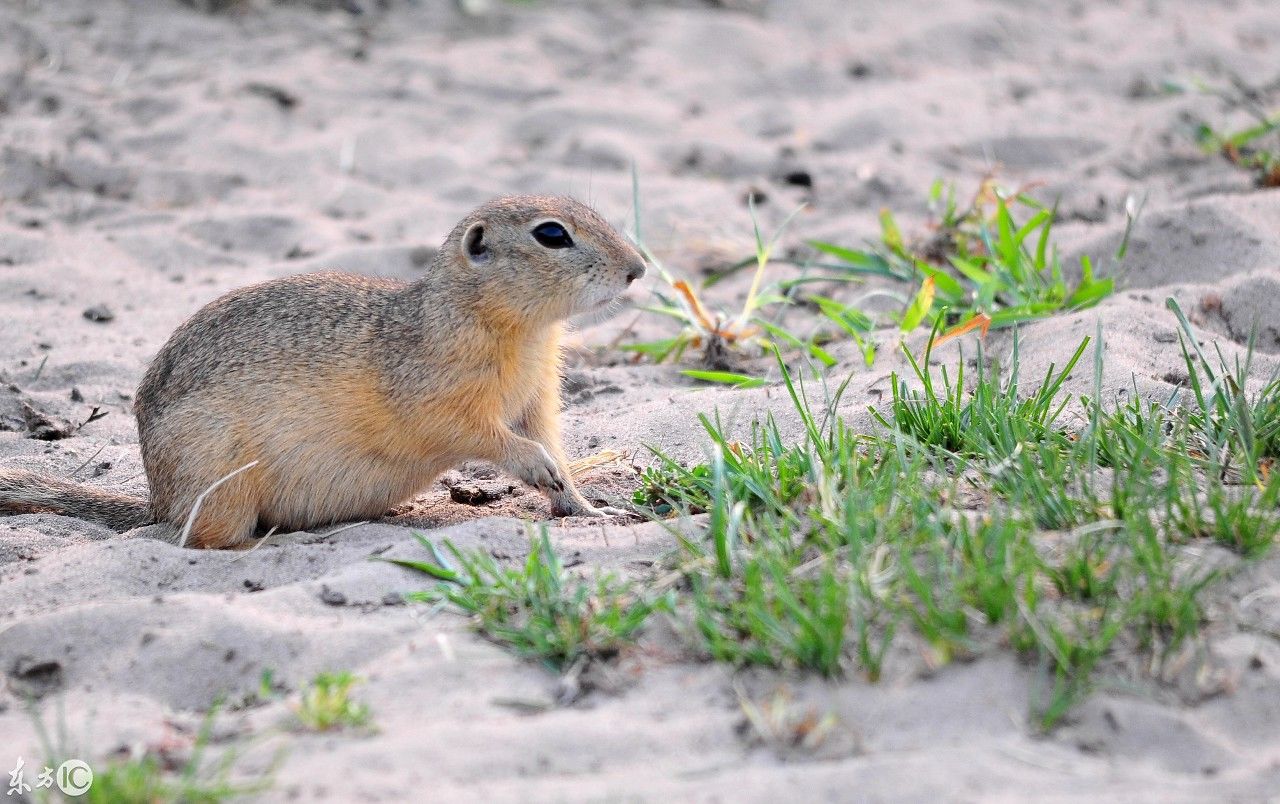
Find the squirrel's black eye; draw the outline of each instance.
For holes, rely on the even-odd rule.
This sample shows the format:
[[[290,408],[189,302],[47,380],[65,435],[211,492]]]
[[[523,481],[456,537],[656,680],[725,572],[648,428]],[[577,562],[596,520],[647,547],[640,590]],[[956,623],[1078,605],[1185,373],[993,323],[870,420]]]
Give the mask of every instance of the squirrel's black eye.
[[[573,241],[564,226],[555,222],[547,222],[539,225],[532,232],[533,237],[544,247],[554,249],[568,248],[574,245]]]

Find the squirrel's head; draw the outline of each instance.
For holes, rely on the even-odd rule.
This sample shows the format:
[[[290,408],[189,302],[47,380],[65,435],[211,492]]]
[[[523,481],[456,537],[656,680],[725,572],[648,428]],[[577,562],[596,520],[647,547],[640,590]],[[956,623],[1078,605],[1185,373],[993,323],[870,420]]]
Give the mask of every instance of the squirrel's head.
[[[570,198],[542,196],[509,196],[487,202],[461,221],[446,241],[442,255],[452,252],[452,263],[463,266],[467,279],[485,290],[481,295],[490,305],[500,299],[502,306],[532,318],[555,320],[603,309],[645,273],[644,260],[636,248],[594,210]]]

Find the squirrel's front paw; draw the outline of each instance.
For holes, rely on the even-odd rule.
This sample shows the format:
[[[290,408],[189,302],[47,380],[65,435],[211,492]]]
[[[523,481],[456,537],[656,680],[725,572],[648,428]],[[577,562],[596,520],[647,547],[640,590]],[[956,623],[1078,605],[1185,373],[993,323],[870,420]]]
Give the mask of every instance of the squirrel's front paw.
[[[590,507],[587,511],[578,515],[597,517],[633,517],[631,512],[611,506],[603,506],[598,508],[594,507]]]
[[[516,461],[512,461],[509,467],[523,482],[538,489],[557,494],[565,491],[567,484],[554,460],[542,445],[529,441],[528,448]]]
[[[633,516],[630,512],[609,506],[595,507],[584,500],[579,498],[554,500],[552,505],[553,515],[560,517],[571,516],[600,518],[619,517],[628,517]]]

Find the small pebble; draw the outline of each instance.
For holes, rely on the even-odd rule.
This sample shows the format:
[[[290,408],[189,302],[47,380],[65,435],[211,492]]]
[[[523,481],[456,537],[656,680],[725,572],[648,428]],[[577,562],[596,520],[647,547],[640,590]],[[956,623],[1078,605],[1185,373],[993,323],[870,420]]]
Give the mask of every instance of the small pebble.
[[[330,589],[327,585],[323,585],[319,597],[322,602],[328,605],[335,606],[345,606],[348,601],[346,595],[338,591]]]
[[[104,323],[114,319],[114,313],[104,304],[98,304],[84,310],[82,314],[84,318],[97,323]]]

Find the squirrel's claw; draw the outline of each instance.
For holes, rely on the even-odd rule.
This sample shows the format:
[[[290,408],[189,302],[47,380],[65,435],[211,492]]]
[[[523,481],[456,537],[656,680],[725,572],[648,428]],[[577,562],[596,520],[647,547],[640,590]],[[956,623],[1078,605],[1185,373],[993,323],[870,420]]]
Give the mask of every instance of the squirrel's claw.
[[[602,518],[615,517],[626,517],[628,518],[634,516],[631,512],[611,506],[603,506],[598,508],[593,506],[587,506],[583,510],[574,512],[573,515],[578,516]]]
[[[602,515],[612,517],[631,517],[635,515],[632,512],[622,509],[610,506],[605,506],[595,509]]]
[[[553,515],[559,517],[584,517],[597,518],[630,517],[635,516],[631,512],[610,506],[595,507],[579,496],[576,500],[570,499],[553,499],[552,508]]]

